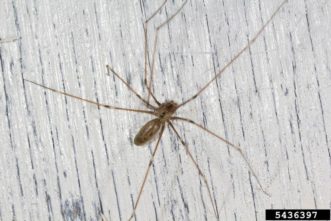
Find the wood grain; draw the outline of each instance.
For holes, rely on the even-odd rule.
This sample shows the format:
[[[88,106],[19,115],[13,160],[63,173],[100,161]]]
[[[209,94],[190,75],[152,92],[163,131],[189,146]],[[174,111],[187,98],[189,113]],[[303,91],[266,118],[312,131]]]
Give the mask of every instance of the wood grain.
[[[124,107],[144,108],[143,104],[117,79],[106,75],[106,64],[110,64],[140,93],[146,96],[147,92],[143,85],[144,53],[143,22],[163,1],[104,1],[32,1],[4,0],[0,9],[0,72],[0,138],[0,220],[101,220],[101,213],[108,220],[127,220],[131,213],[153,146],[137,147],[133,145],[133,137],[143,124],[152,118],[147,115],[101,109],[42,89],[22,80],[24,78],[92,100]],[[178,114],[194,120],[243,148],[262,183],[266,186],[271,197],[264,195],[241,156],[228,146],[189,124],[176,124],[211,185],[213,196],[217,202],[221,220],[264,220],[264,210],[270,208],[331,208],[331,202],[331,153],[331,104],[329,96],[331,92],[331,1],[313,0],[289,0],[251,48],[246,52],[210,87],[195,101],[183,107]],[[156,95],[161,101],[168,100],[182,101],[191,96],[236,54],[258,30],[282,1],[213,0],[205,1],[190,0],[181,13],[160,32],[154,87]],[[156,158],[137,212],[137,220],[216,220],[204,184],[175,135],[166,129],[162,139],[160,151]],[[180,1],[170,1],[151,23],[148,42],[152,43],[154,27],[173,13],[181,5]]]

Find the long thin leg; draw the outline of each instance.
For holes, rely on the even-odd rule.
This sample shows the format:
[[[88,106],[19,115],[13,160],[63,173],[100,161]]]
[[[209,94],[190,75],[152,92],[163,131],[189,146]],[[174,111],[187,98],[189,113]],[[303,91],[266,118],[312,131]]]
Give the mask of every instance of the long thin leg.
[[[147,169],[145,173],[143,181],[139,190],[138,196],[134,205],[133,211],[129,219],[129,221],[135,216],[135,212],[140,200],[144,187],[146,182],[152,165],[154,160],[154,158],[158,149],[160,141],[164,131],[165,126],[163,125],[161,129],[160,134],[154,149],[152,153],[152,155],[149,161]]]
[[[178,108],[193,100],[201,93],[214,81],[230,66],[233,62],[237,60],[240,55],[246,51],[256,40],[260,35],[266,27],[272,20],[277,13],[281,8],[288,0],[284,0],[280,5],[274,12],[268,20],[264,24],[253,38],[248,42],[246,46],[241,49],[223,68],[218,71],[213,78],[202,87],[198,92],[188,99],[180,104],[178,107]]]
[[[144,67],[144,83],[148,91],[148,96],[147,100],[149,101],[149,97],[151,96],[156,103],[160,106],[161,104],[157,99],[154,94],[151,90],[147,82],[147,59],[149,62],[148,46],[149,48],[148,44],[147,27],[147,23],[145,23],[144,26],[144,35],[145,41],[144,52],[145,50],[144,57],[145,62]],[[149,64],[149,68],[151,71],[151,67]]]
[[[101,213],[99,217],[101,221],[108,221],[105,215]]]
[[[165,4],[166,4],[167,0],[165,0],[159,7],[149,18],[145,20],[143,27],[144,27],[144,83],[148,91],[148,99],[147,99],[149,102],[149,97],[152,96],[153,100],[159,105],[161,104],[156,98],[148,86],[147,79],[147,63],[149,60],[148,48],[149,48],[148,44],[147,27],[148,23],[162,8]],[[149,65],[150,71],[151,69]]]
[[[0,38],[0,44],[5,43],[13,42],[18,40],[21,38],[12,37],[8,37],[10,38],[3,38],[5,39]]]
[[[67,93],[59,90],[54,89],[38,83],[25,79],[22,80],[26,81],[50,91],[61,94],[65,96],[71,97],[75,99],[79,100],[101,107],[109,109],[120,110],[134,112],[146,113],[147,114],[154,115],[156,114],[152,111],[149,111],[137,109],[124,108],[110,105],[106,104],[99,103],[92,100],[85,99],[72,94]]]
[[[214,212],[217,218],[218,219],[219,219],[219,215],[217,206],[217,202],[214,200],[213,200],[210,188],[208,184],[207,178],[206,177],[200,168],[197,162],[194,158],[193,156],[189,150],[187,145],[181,137],[173,125],[169,120],[168,122],[171,128],[175,133],[182,144],[185,148],[186,152],[191,160],[198,171],[199,174],[202,178],[207,188],[209,197],[213,207]]]
[[[109,71],[110,71],[121,81],[126,85],[128,89],[136,95],[147,107],[152,109],[155,110],[156,108],[156,107],[150,104],[147,100],[143,99],[141,95],[137,92],[122,78],[110,65],[106,65],[108,73],[109,76]]]
[[[156,16],[156,15],[162,8],[165,4],[166,4],[167,0],[164,0],[164,1],[159,7],[149,18],[145,20],[145,24],[149,22],[152,18]]]
[[[194,125],[208,133],[219,139],[233,148],[238,151],[245,161],[256,180],[260,188],[266,195],[270,196],[270,195],[263,187],[256,174],[248,160],[248,159],[240,147],[233,144],[227,140],[213,132],[206,128],[190,119],[179,117],[172,117],[171,120],[178,120],[185,121]]]
[[[158,38],[158,34],[161,28],[163,27],[171,21],[182,9],[186,4],[188,1],[189,0],[185,0],[184,2],[176,12],[172,15],[165,21],[158,26],[156,27],[156,31],[155,31],[153,47],[152,58],[152,66],[150,69],[150,78],[148,83],[147,81],[148,96],[147,100],[149,101],[149,98],[152,93],[153,89],[152,82],[153,84],[153,78],[155,66],[155,58],[157,46]],[[146,36],[147,34],[147,26],[146,28]],[[146,41],[147,43],[147,38]]]

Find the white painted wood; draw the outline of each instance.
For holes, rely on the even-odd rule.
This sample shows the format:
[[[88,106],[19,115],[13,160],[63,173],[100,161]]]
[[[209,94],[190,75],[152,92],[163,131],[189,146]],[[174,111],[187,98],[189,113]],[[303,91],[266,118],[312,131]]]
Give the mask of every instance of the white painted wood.
[[[101,213],[109,220],[128,220],[153,146],[135,147],[132,142],[134,135],[144,123],[151,118],[147,115],[101,109],[48,91],[23,81],[23,77],[86,98],[109,104],[134,108],[144,108],[143,104],[117,79],[106,76],[105,64],[111,64],[140,93],[146,96],[143,84],[143,20],[154,12],[162,1],[6,1],[1,1],[0,16],[0,35],[3,41],[0,45],[0,117],[1,121],[0,176],[0,220],[100,220]],[[331,82],[331,1],[313,0],[289,0],[252,47],[246,52],[209,88],[197,99],[180,110],[178,114],[193,119],[243,148],[262,183],[266,186],[271,198],[262,193],[244,161],[238,153],[199,129],[187,124],[176,124],[207,177],[218,205],[221,220],[264,220],[266,208],[331,208],[331,158],[330,154],[331,118],[330,86]],[[173,22],[161,30],[154,87],[156,95],[161,101],[172,99],[179,102],[191,96],[237,53],[257,31],[282,1],[209,0],[203,1],[191,0]],[[137,220],[216,220],[203,182],[174,134],[166,130],[137,211]],[[149,35],[151,44],[155,26],[172,14],[182,3],[170,1],[151,23]],[[19,40],[5,42],[6,38]]]

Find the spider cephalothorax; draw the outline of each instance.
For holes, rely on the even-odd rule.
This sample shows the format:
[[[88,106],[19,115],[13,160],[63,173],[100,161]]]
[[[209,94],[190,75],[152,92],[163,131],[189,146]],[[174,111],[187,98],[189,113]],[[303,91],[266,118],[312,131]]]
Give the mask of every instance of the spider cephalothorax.
[[[172,101],[167,101],[159,106],[155,111],[156,115],[162,120],[165,121],[167,120],[174,114],[178,107],[178,104],[176,102]]]

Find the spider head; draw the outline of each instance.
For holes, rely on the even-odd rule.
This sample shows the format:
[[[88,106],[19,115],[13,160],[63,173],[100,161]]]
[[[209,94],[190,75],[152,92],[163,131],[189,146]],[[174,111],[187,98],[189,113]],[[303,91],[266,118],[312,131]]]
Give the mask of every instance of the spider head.
[[[167,101],[163,103],[156,109],[155,113],[156,111],[157,116],[163,120],[168,120],[176,111],[178,107],[178,104],[176,102],[172,101]]]

